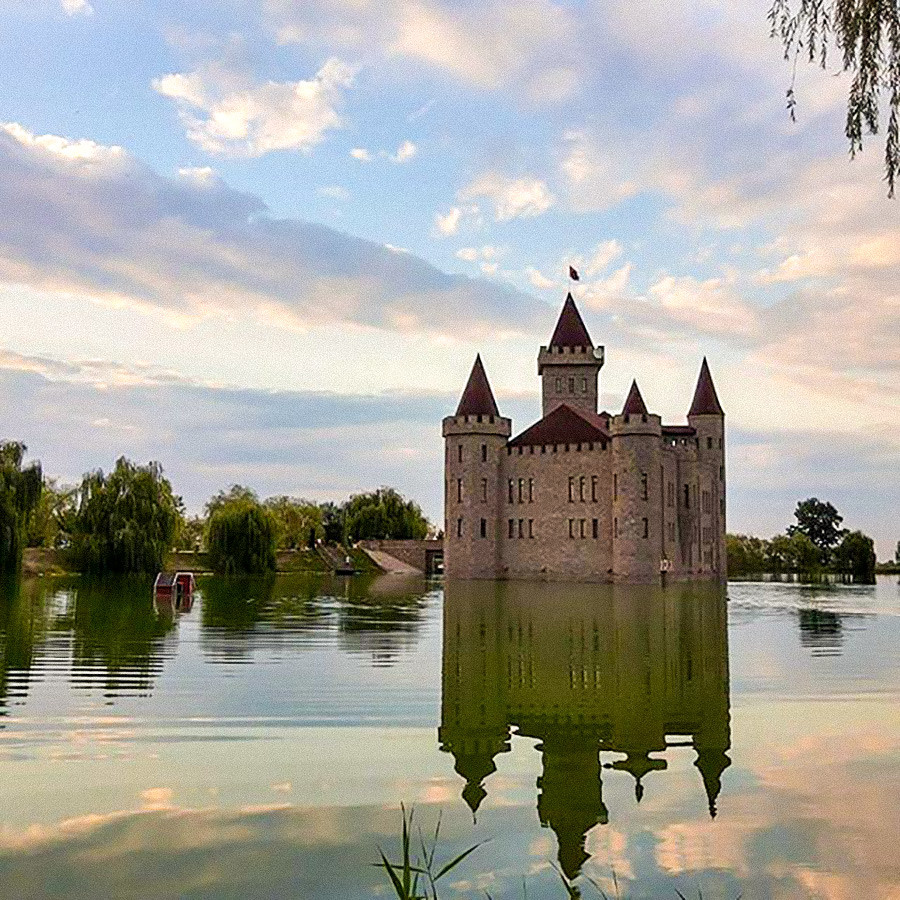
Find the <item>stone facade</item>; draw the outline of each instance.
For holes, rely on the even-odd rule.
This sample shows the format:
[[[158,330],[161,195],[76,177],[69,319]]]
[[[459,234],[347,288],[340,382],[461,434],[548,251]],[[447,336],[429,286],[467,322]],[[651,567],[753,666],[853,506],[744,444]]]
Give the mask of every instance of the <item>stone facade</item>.
[[[542,578],[552,580],[647,583],[668,580],[708,580],[725,578],[725,469],[724,416],[704,359],[687,425],[667,426],[647,409],[635,382],[621,414],[597,413],[598,375],[603,363],[603,348],[594,348],[570,295],[549,346],[539,349],[539,374],[542,380],[543,419],[513,438],[511,420],[500,415],[481,362],[478,357],[456,413],[444,419],[445,457],[445,574],[451,578]]]

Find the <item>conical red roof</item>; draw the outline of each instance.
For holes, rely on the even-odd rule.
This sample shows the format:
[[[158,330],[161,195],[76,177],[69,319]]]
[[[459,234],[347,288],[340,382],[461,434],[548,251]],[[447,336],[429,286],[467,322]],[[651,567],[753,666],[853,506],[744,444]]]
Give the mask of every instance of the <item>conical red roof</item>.
[[[475,416],[480,415],[499,416],[499,411],[486,375],[480,356],[477,355],[472,370],[455,414],[457,416]]]
[[[719,400],[712,379],[706,358],[704,356],[693,400],[687,416],[704,415],[725,415]]]
[[[570,292],[567,296],[550,342],[550,347],[591,347],[592,343],[585,325]]]
[[[634,415],[647,415],[648,411],[638,387],[636,380],[634,380],[631,387],[622,411],[623,414]]]

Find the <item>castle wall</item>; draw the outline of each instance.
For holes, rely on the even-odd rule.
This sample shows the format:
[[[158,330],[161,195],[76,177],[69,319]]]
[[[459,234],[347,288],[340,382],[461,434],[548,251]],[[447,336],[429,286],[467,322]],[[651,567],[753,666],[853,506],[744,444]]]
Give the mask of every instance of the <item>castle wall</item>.
[[[596,414],[598,407],[598,374],[603,364],[593,356],[593,347],[574,348],[568,347],[541,347],[538,359],[538,372],[541,378],[542,400],[542,415],[546,415],[558,406],[564,403],[574,408]]]

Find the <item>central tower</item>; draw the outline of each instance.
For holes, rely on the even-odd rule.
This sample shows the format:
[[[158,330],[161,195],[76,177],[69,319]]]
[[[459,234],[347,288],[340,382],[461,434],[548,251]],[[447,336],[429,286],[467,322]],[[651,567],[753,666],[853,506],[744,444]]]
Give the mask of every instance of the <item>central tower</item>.
[[[594,414],[598,412],[598,376],[604,360],[603,347],[594,347],[584,323],[570,293],[565,302],[549,344],[540,348],[538,360],[538,373],[542,380],[542,410],[544,416],[563,403],[582,411]]]

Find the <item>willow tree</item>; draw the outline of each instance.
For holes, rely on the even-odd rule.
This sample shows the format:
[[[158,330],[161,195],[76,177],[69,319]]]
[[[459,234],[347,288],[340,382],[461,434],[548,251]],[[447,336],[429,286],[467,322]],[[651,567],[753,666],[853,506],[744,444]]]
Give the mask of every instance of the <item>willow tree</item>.
[[[151,573],[160,570],[176,536],[179,518],[179,501],[159,464],[152,462],[143,467],[122,457],[108,475],[99,470],[85,475],[77,492],[76,508],[70,519],[71,552],[75,566],[81,571],[94,574],[128,574]]]
[[[35,462],[23,468],[24,455],[27,448],[20,442],[8,442],[0,444],[0,573],[14,573],[20,570],[29,521],[40,503],[42,488],[42,474],[40,464]]]
[[[276,566],[275,550],[277,530],[277,523],[273,514],[259,502],[251,491],[248,495],[237,495],[229,499],[214,498],[208,508],[209,515],[206,545],[210,567],[217,573],[229,575],[244,574],[263,574],[273,572]]]
[[[887,119],[885,146],[885,177],[890,198],[894,196],[896,179],[900,173],[900,4],[895,0],[773,0],[769,15],[772,34],[783,42],[786,58],[796,60],[802,56],[825,67],[832,50],[839,55],[841,68],[852,75],[848,94],[845,130],[852,157],[862,148],[864,134],[878,135],[882,119]],[[797,106],[792,83],[787,92],[789,110],[793,119]]]
[[[375,491],[352,496],[343,508],[347,536],[354,541],[369,539],[421,539],[426,537],[428,530],[428,522],[419,506],[413,501],[407,500],[394,488],[382,487]]]

